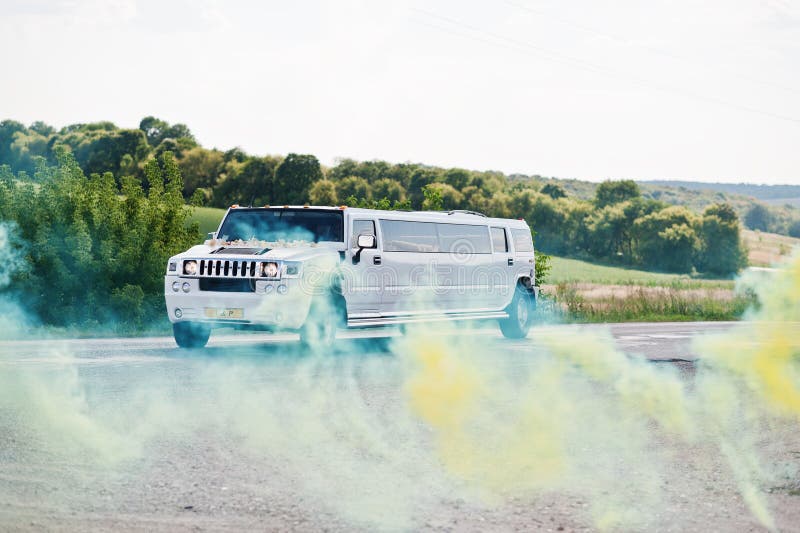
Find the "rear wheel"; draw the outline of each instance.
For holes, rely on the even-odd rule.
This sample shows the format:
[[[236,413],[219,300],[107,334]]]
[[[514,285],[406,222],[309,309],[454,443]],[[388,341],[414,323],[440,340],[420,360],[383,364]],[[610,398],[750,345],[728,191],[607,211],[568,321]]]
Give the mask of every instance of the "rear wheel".
[[[184,322],[173,323],[173,330],[174,338],[178,346],[182,348],[201,348],[205,346],[209,339],[211,330],[209,326],[200,323]]]
[[[509,317],[499,321],[500,328],[505,338],[520,339],[527,336],[532,324],[532,318],[535,307],[535,298],[532,292],[527,289],[524,285],[518,283],[512,301],[506,309]]]

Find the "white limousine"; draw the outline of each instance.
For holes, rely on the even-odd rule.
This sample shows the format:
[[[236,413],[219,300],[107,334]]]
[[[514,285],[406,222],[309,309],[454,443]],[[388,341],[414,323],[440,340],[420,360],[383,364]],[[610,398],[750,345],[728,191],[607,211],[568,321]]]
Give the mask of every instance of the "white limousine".
[[[505,337],[522,338],[528,334],[538,294],[531,230],[524,220],[489,218],[478,213],[463,211],[435,212],[386,211],[344,207],[268,206],[255,208],[232,206],[208,241],[169,259],[164,284],[167,310],[178,346],[191,348],[206,346],[212,328],[228,327],[274,331],[300,331],[301,341],[311,346],[330,347],[339,328],[360,328],[436,321],[469,320],[497,320]]]

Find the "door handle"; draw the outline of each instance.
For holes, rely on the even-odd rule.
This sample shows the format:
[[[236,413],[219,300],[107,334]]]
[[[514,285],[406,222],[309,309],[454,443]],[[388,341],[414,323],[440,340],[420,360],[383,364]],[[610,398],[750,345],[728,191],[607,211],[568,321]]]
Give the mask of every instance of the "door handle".
[[[508,258],[508,266],[513,266],[514,264],[514,259],[512,258]]]
[[[381,257],[378,255],[377,255],[373,257],[373,264],[376,265],[380,265],[381,263]]]

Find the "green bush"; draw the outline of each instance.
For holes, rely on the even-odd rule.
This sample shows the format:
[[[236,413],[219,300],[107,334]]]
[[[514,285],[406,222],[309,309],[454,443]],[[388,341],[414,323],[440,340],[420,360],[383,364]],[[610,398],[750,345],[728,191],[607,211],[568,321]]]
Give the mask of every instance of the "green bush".
[[[170,152],[164,153],[160,160],[152,159],[143,168],[149,187],[146,193],[140,180],[123,177],[121,187],[110,173],[96,174],[86,177],[71,154],[62,149],[56,152],[58,164],[54,166],[41,166],[36,170],[36,184],[13,181],[6,172],[0,181],[0,219],[15,222],[28,266],[16,274],[10,288],[43,323],[61,326],[107,323],[120,324],[125,329],[137,329],[149,318],[161,318],[163,303],[163,277],[168,257],[191,246],[199,237],[197,224],[186,225],[191,210],[186,208],[182,194],[182,180],[176,161]]]

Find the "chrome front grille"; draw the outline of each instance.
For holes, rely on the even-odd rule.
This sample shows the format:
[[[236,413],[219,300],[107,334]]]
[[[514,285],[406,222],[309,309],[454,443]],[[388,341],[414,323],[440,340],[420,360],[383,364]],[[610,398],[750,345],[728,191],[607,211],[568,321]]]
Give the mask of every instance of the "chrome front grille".
[[[218,259],[202,259],[198,261],[198,273],[199,277],[232,278],[252,278],[257,277],[258,261]]]

